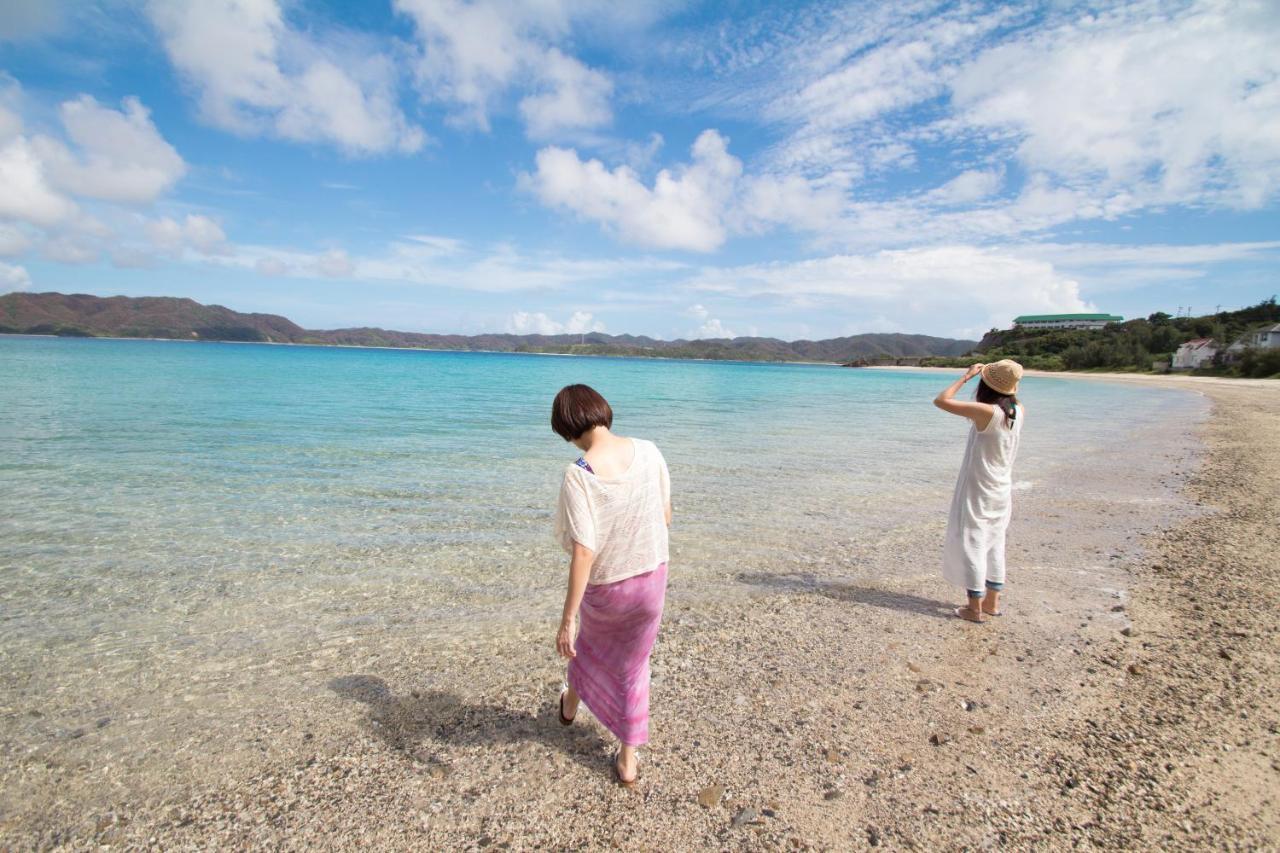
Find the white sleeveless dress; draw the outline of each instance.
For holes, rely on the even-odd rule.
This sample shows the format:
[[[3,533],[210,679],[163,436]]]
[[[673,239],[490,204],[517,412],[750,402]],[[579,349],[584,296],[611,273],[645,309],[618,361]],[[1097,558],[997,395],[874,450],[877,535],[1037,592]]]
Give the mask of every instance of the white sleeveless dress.
[[[966,590],[983,590],[986,581],[1005,583],[1005,538],[1012,511],[1012,469],[1024,420],[1024,410],[1018,405],[1012,427],[1007,425],[1004,413],[998,406],[992,405],[993,415],[985,429],[978,430],[976,424],[972,425],[950,512],[943,555],[943,574],[947,581]]]

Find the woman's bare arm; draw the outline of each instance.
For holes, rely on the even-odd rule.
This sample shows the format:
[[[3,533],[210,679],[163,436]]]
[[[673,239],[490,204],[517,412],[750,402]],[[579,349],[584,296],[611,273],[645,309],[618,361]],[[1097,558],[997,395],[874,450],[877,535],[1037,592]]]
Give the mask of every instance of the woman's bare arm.
[[[562,657],[571,658],[576,656],[573,627],[590,575],[590,571],[594,558],[594,552],[575,541],[569,569],[569,577],[561,623],[556,636],[556,648]]]
[[[950,413],[967,418],[974,422],[979,430],[985,429],[994,414],[990,405],[975,402],[954,400],[955,396],[968,381],[980,373],[984,365],[979,362],[970,367],[966,373],[937,395],[934,401],[935,406]]]

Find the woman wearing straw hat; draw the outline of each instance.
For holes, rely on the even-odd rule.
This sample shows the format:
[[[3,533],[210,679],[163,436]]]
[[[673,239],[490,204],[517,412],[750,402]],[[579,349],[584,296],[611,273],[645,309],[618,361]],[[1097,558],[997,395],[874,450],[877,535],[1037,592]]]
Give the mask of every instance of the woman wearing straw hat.
[[[976,364],[935,398],[935,406],[973,421],[950,512],[944,548],[943,573],[947,581],[966,590],[967,603],[954,611],[957,616],[975,622],[984,622],[987,616],[1001,616],[999,600],[1005,579],[1005,538],[1012,511],[1012,470],[1025,413],[1015,396],[1023,370],[1019,364],[1008,359],[989,364]],[[970,379],[981,375],[973,403],[953,398]]]

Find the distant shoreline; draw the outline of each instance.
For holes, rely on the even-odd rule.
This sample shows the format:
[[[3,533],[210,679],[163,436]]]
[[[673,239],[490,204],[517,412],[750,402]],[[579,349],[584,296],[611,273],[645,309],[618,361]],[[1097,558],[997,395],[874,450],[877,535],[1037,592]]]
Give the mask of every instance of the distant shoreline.
[[[0,332],[0,338],[44,338],[70,340],[116,341],[143,341],[186,344],[204,344],[287,347],[329,349],[379,350],[391,351],[555,357],[626,359],[665,361],[685,361],[715,363],[824,366],[843,367],[843,363],[805,360],[706,358],[687,356],[644,355],[629,353],[586,353],[536,352],[524,350],[461,349],[424,347],[313,343],[278,341],[244,341],[204,339],[83,335],[61,335]]]

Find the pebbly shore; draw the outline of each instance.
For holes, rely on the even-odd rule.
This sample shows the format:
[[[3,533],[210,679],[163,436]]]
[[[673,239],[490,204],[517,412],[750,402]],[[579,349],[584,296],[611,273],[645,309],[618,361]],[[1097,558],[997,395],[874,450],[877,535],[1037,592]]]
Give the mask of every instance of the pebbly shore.
[[[1177,508],[1120,501],[1099,513],[1091,490],[1064,489],[1027,506],[1041,518],[1013,531],[1007,613],[981,626],[951,618],[952,595],[927,559],[939,530],[903,530],[901,554],[922,561],[920,572],[877,583],[843,560],[835,543],[793,555],[766,571],[728,569],[723,580],[744,594],[709,600],[674,579],[653,667],[653,743],[642,751],[641,782],[630,792],[611,784],[608,740],[585,711],[572,728],[557,725],[553,702],[562,670],[549,651],[552,625],[528,624],[487,637],[460,636],[450,645],[405,643],[339,657],[318,671],[313,702],[265,714],[237,740],[261,745],[259,757],[233,767],[191,758],[172,782],[136,795],[125,779],[104,806],[84,807],[66,787],[76,768],[44,767],[46,799],[2,816],[0,845],[25,848],[540,849],[957,849],[1007,846],[1016,849],[1262,849],[1280,847],[1280,634],[1280,384],[1210,381],[1188,385],[1211,399],[1211,413],[1194,427],[1202,450],[1186,455],[1166,451]],[[1080,520],[1133,511],[1128,529]],[[1093,483],[1092,492],[1118,491],[1121,484]]]

